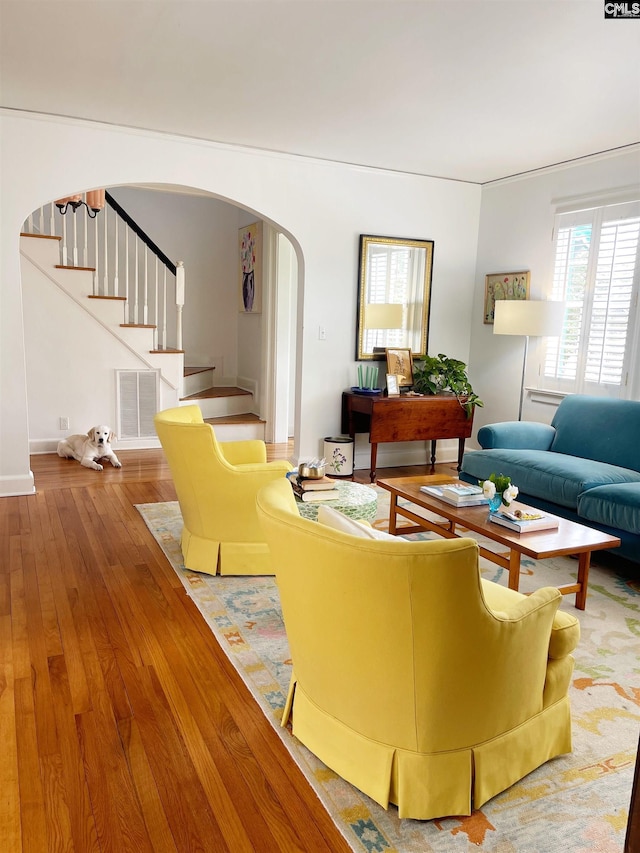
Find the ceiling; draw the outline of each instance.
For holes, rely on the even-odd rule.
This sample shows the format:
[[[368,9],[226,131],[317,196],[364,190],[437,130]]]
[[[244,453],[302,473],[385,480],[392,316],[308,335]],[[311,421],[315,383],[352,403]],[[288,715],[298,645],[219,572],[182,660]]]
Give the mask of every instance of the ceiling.
[[[74,117],[355,164],[471,182],[483,183],[640,142],[640,21],[604,20],[603,0],[243,0],[0,0],[0,104],[5,107]]]

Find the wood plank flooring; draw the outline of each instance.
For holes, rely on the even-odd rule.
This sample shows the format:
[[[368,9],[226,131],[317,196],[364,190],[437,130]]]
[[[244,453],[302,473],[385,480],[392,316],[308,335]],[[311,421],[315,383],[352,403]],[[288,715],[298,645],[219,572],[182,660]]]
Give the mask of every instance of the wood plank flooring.
[[[176,498],[162,450],[118,451],[124,468],[96,472],[54,455],[32,456],[37,495],[0,499],[0,853],[96,853],[124,851],[170,853],[270,853],[274,852],[345,853],[349,848],[219,646],[133,505]],[[379,477],[428,473],[427,465],[378,470]],[[292,443],[268,446],[268,458],[292,458]],[[455,474],[454,465],[437,465],[437,472]],[[353,478],[368,483],[368,471],[362,469]]]
[[[236,673],[142,521],[135,504],[176,499],[162,450],[119,451],[123,467],[96,472],[54,455],[32,456],[37,495],[0,499],[0,852],[7,853],[134,851],[242,853],[246,851],[308,851],[312,853],[341,853],[349,848]],[[268,458],[291,458],[292,444],[268,445]],[[392,469],[398,476],[428,469]],[[355,478],[368,483],[367,470]]]

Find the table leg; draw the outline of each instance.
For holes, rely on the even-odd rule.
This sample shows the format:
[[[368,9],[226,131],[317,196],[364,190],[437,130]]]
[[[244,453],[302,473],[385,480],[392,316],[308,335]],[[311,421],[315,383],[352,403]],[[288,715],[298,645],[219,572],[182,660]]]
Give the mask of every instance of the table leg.
[[[396,533],[396,519],[397,497],[396,493],[391,493],[390,498],[389,532],[390,534],[395,535]]]
[[[458,459],[457,470],[460,471],[462,466],[462,461],[464,453],[465,442],[465,438],[460,438],[459,441],[458,455]]]
[[[577,579],[579,589],[576,593],[576,598],[575,605],[577,609],[585,610],[586,606],[587,591],[591,552],[579,553],[579,563]]]
[[[372,442],[371,445],[370,471],[370,481],[374,484],[376,477],[377,450],[377,443]]]
[[[509,575],[508,588],[518,591],[521,559],[521,554],[511,548],[509,558]]]
[[[434,473],[435,469],[436,456],[436,452],[437,440],[431,440],[431,460],[430,458],[431,466],[431,473]]]

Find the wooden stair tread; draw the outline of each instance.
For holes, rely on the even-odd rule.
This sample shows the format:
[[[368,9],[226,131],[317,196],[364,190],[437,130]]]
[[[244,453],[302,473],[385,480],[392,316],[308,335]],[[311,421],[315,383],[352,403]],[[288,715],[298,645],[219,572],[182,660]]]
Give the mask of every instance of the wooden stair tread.
[[[126,297],[122,296],[118,296],[96,295],[90,295],[86,298],[92,299],[107,300],[126,301]]]
[[[184,349],[177,349],[168,347],[163,349],[155,349],[148,351],[152,354],[177,354],[184,353]]]
[[[181,401],[186,401],[202,399],[209,399],[230,397],[239,396],[251,396],[251,392],[240,388],[229,386],[219,386],[203,390],[182,398]]]
[[[56,269],[61,269],[83,271],[88,271],[95,272],[95,268],[71,265],[65,265],[57,264],[53,266]]]
[[[195,374],[206,372],[210,370],[215,370],[215,367],[211,366],[204,366],[200,367],[192,366],[184,366],[184,376],[197,375]]]
[[[20,237],[29,237],[37,239],[45,239],[56,240],[61,241],[61,236],[54,235],[38,234],[26,232],[20,232]]]
[[[158,326],[151,324],[145,324],[125,323],[121,323],[119,327],[126,328],[135,328],[156,329]]]
[[[230,415],[213,418],[204,418],[205,422],[212,425],[221,424],[233,424],[237,425],[242,424],[263,424],[266,422],[257,415],[253,413],[248,413],[246,414],[242,414]]]

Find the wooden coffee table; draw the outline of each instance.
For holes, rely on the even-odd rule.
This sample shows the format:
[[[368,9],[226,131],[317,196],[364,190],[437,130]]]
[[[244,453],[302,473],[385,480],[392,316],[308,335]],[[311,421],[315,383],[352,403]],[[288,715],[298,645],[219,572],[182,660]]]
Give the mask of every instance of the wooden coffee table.
[[[421,485],[438,485],[460,481],[450,477],[436,475],[379,479],[376,484],[390,492],[389,532],[398,535],[429,530],[447,538],[456,538],[466,534],[456,531],[457,527],[472,531],[508,549],[504,554],[480,546],[480,555],[509,571],[508,588],[518,591],[521,558],[523,554],[537,560],[559,556],[578,555],[577,582],[557,587],[564,596],[576,592],[575,607],[581,610],[585,610],[591,551],[618,547],[621,539],[559,517],[559,528],[519,534],[488,521],[488,506],[456,507],[419,490]],[[397,521],[399,517],[412,521],[414,526],[404,526],[398,530]],[[420,509],[436,514],[441,520],[432,520],[421,514]],[[413,506],[399,506],[398,499],[409,501]]]

